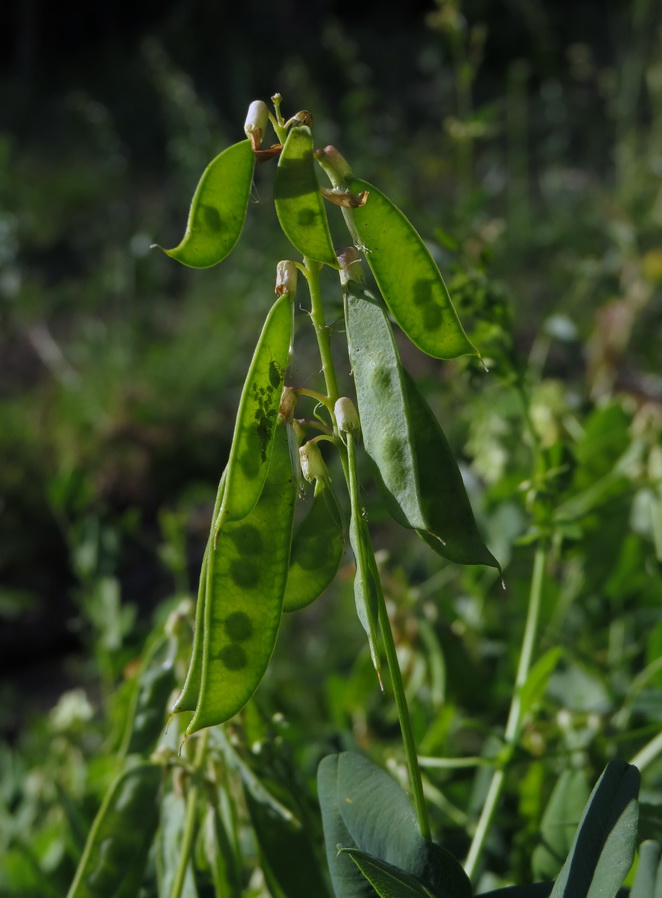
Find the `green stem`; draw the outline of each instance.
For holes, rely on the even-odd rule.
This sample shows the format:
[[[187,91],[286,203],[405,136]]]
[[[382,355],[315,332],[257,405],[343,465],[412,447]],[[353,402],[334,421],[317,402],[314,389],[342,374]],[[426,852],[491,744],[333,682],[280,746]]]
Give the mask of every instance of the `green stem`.
[[[409,713],[405,690],[392,631],[379,576],[373,556],[372,561],[375,566],[374,577],[378,594],[378,610],[380,629],[390,674],[399,721],[402,734],[409,776],[420,832],[425,839],[431,840],[431,830],[425,801],[416,745]]]
[[[197,807],[200,791],[200,787],[197,781],[197,775],[204,762],[207,746],[209,730],[205,728],[199,737],[192,767],[193,774],[186,802],[185,824],[177,866],[168,898],[181,898],[184,886],[186,874],[191,857],[197,822]]]
[[[540,615],[543,582],[546,557],[546,543],[540,543],[536,549],[529,598],[527,617],[511,704],[504,737],[506,749],[504,756],[509,758],[519,739],[523,718],[521,695],[522,688],[526,682],[531,668]],[[474,878],[482,851],[500,799],[505,777],[504,766],[494,769],[486,797],[465,864],[465,870],[470,879]]]
[[[378,594],[378,615],[381,634],[385,649],[404,746],[410,780],[420,831],[424,838],[431,839],[431,831],[423,791],[422,780],[417,758],[417,751],[407,704],[405,691],[378,571],[372,552],[370,558]],[[319,274],[319,265],[305,257],[304,270],[311,297],[311,315],[317,339],[329,401],[334,404],[339,395],[328,331],[326,325],[320,291]],[[339,444],[339,453],[348,488],[351,492],[351,474],[346,453]]]
[[[307,280],[311,299],[311,317],[314,327],[320,354],[328,399],[331,406],[333,406],[339,395],[328,330],[326,324],[321,295],[319,274],[320,264],[304,257],[304,273]]]

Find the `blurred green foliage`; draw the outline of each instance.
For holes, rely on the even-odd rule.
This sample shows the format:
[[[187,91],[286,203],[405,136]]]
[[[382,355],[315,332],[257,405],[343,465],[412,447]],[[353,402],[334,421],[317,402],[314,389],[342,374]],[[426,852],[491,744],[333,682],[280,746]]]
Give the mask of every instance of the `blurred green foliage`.
[[[556,778],[565,769],[592,783],[610,757],[633,758],[654,740],[662,719],[662,383],[659,366],[662,325],[662,34],[652,1],[631,4],[617,56],[604,66],[598,48],[580,40],[565,45],[545,76],[525,48],[505,46],[507,78],[487,90],[484,59],[501,30],[484,9],[438,0],[414,59],[416,98],[383,89],[363,63],[363,48],[346,23],[326,23],[325,50],[345,75],[333,114],[327,92],[309,78],[304,59],[290,56],[274,84],[291,104],[319,110],[318,134],[338,144],[358,174],[386,187],[424,234],[490,374],[471,361],[444,366],[412,353],[406,359],[452,440],[489,545],[504,566],[507,593],[491,571],[448,565],[387,524],[374,495],[364,497],[376,539],[425,773],[435,835],[460,858],[484,796],[484,760],[499,755],[531,577],[532,542],[545,533],[554,545],[545,583],[540,653],[559,647],[532,694],[520,751],[508,766],[505,802],[490,840],[484,888],[532,879],[531,859],[549,875],[555,860],[540,849],[540,824]],[[149,250],[154,241],[175,245],[191,189],[209,157],[241,135],[234,94],[231,120],[219,90],[213,105],[156,40],[147,40],[138,54],[142,81],[129,117],[154,120],[165,137],[158,158],[147,160],[124,126],[128,116],[83,88],[61,95],[32,134],[0,133],[0,610],[3,668],[0,762],[0,894],[24,896],[64,895],[123,740],[145,642],[178,607],[182,631],[178,665],[185,662],[190,607],[218,474],[225,462],[238,395],[263,312],[270,306],[274,263],[289,252],[260,198],[266,184],[259,171],[245,232],[231,262],[209,272],[186,272]],[[229,729],[233,748],[221,747],[231,792],[253,775],[266,778],[274,794],[310,804],[315,766],[327,751],[358,747],[403,778],[394,710],[375,687],[369,656],[354,618],[349,579],[342,576],[321,601],[285,620],[270,673],[246,713]],[[642,834],[659,839],[662,763],[656,753],[644,759]],[[257,849],[249,833],[250,801],[240,802],[241,878],[248,894],[264,894]],[[543,3],[521,4],[544,31]],[[176,751],[177,727],[165,741]]]

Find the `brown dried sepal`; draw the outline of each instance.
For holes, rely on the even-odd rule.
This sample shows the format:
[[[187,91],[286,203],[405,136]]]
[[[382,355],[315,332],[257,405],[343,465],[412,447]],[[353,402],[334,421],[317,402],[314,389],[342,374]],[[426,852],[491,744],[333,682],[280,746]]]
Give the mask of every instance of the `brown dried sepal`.
[[[338,206],[350,209],[358,208],[365,205],[369,195],[369,191],[363,191],[357,194],[353,194],[348,191],[339,191],[334,188],[329,188],[321,187],[320,190],[325,199]]]
[[[253,146],[252,149],[258,163],[262,163],[267,162],[274,158],[278,157],[282,151],[283,145],[279,143],[280,144],[275,144],[268,148],[264,149],[260,149]]]

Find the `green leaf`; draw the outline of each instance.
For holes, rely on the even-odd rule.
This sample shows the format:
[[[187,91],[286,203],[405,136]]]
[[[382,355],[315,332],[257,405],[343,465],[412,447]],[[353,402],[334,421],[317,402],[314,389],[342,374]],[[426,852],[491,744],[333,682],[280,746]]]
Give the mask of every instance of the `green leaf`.
[[[662,898],[662,846],[656,841],[646,841],[641,844],[639,852],[639,859],[634,880],[630,894],[630,898]]]
[[[259,846],[262,866],[272,895],[278,892],[286,898],[328,898],[328,889],[322,876],[319,862],[305,828],[299,823],[276,812],[271,804],[258,801],[247,789],[245,793],[249,811]]]
[[[186,821],[186,802],[183,794],[171,792],[164,796],[161,802],[159,830],[156,841],[156,862],[158,895],[170,896],[179,863]],[[191,860],[188,860],[180,898],[197,898],[197,893]]]
[[[244,140],[226,149],[207,166],[196,189],[192,202],[185,234],[180,244],[172,249],[162,249],[166,254],[187,266],[199,269],[207,268],[217,264],[229,255],[239,238],[245,221],[252,182],[255,162],[250,140]]]
[[[284,611],[294,611],[306,607],[323,593],[334,579],[342,559],[345,541],[343,524],[339,507],[331,486],[316,489],[310,510],[294,531],[284,605]]]
[[[175,685],[174,665],[169,655],[169,640],[163,640],[156,645],[143,664],[137,679],[136,690],[129,717],[130,727],[127,731],[125,739],[126,748],[121,750],[127,754],[138,753],[144,756],[151,754],[164,730],[166,723],[168,699]]]
[[[557,876],[570,849],[584,808],[589,796],[589,790],[583,770],[564,770],[557,781],[541,821],[540,835],[541,843],[535,848],[532,858],[532,870],[535,879],[552,879]]]
[[[209,869],[214,886],[214,893],[217,898],[241,898],[243,893],[240,860],[237,856],[220,814],[217,808],[209,806],[207,810],[200,835],[201,841],[201,848],[204,855],[205,866]]]
[[[553,887],[553,882],[546,882],[544,883],[537,883],[518,886],[507,887],[480,894],[477,898],[548,898]]]
[[[375,298],[355,281],[349,281],[345,287],[345,315],[349,352],[359,408],[362,438],[367,453],[375,465],[378,485],[392,516],[403,526],[424,530],[428,529],[419,488],[419,476],[414,447],[415,437],[410,423],[404,375],[391,327],[386,314]]]
[[[495,567],[500,570],[499,564],[485,545],[479,533],[459,468],[444,433],[427,403],[418,390],[412,378],[405,371],[405,380],[411,428],[414,435],[414,447],[422,500],[428,528],[418,531],[423,540],[440,555],[460,564],[482,564]]]
[[[637,834],[638,812],[637,799],[640,777],[638,769],[621,761],[612,761],[607,766],[591,795],[581,821],[571,850],[551,893],[551,898],[615,898],[632,864]]]
[[[215,538],[225,522],[241,520],[253,509],[261,494],[268,472],[285,373],[290,357],[293,328],[293,297],[285,292],[274,304],[267,317],[252,360],[242,392],[227,468],[227,479],[219,512],[214,525]]]
[[[356,849],[413,877],[432,894],[449,898],[472,898],[471,886],[460,864],[450,854],[421,836],[412,806],[406,794],[394,780],[364,757],[351,751],[323,758],[318,769],[318,785],[328,863],[335,892],[338,898],[361,898],[373,895],[372,887],[345,851],[338,853],[341,848]]]
[[[338,264],[331,237],[325,208],[316,177],[313,155],[313,140],[310,127],[302,125],[290,129],[278,162],[274,193],[275,208],[282,229],[296,250],[309,259],[338,268]]]
[[[158,824],[158,795],[161,783],[162,771],[160,766],[146,763],[136,765],[125,770],[111,784],[92,826],[73,882],[66,898],[134,898],[138,894],[143,877],[148,855]]]
[[[242,708],[257,688],[268,666],[275,644],[281,618],[291,544],[295,491],[285,424],[275,426],[276,436],[266,483],[257,504],[243,520],[226,523],[220,531],[216,546],[211,548],[208,560],[203,635],[203,660],[200,692],[194,715],[186,731],[187,736],[203,728],[227,721]]]
[[[435,358],[450,359],[466,354],[479,355],[464,332],[440,272],[421,237],[401,211],[377,188],[365,181],[348,176],[346,183],[351,192],[357,194],[368,190],[367,203],[346,213],[352,218],[370,267],[383,297],[396,322],[410,340],[422,351]]]
[[[550,677],[563,655],[563,649],[557,646],[543,654],[532,667],[526,680],[520,691],[520,702],[522,715],[526,715],[544,695]]]
[[[341,851],[348,854],[381,898],[435,898],[434,894],[427,889],[413,876],[395,867],[356,849],[346,848]]]

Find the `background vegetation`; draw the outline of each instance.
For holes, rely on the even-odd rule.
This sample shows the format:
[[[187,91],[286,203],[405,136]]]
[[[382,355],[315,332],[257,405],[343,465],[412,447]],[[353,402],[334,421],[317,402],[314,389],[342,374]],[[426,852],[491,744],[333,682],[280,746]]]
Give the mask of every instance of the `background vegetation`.
[[[198,173],[218,150],[239,138],[247,102],[280,90],[290,113],[308,107],[316,115],[316,142],[336,144],[359,174],[388,189],[428,241],[491,372],[468,363],[440,364],[410,352],[406,361],[432,401],[462,464],[489,545],[505,567],[506,593],[491,572],[445,564],[383,520],[375,497],[367,497],[422,752],[432,758],[489,755],[507,716],[537,535],[550,533],[555,551],[546,571],[541,651],[559,645],[562,654],[532,707],[519,754],[509,768],[506,798],[492,841],[485,884],[531,880],[531,860],[547,798],[560,771],[570,766],[592,784],[608,759],[644,757],[644,833],[660,838],[661,766],[655,741],[662,718],[662,573],[662,378],[658,367],[662,326],[662,22],[655,2],[573,4],[446,2],[434,6],[294,4],[264,12],[255,1],[232,9],[198,2],[89,11],[83,21],[35,2],[5,4],[0,31],[10,41],[0,83],[0,659],[1,893],[63,895],[105,785],[146,638],[195,587],[217,479],[227,454],[235,405],[263,314],[270,303],[275,262],[291,252],[273,223],[259,172],[245,234],[231,260],[215,270],[189,273],[149,249],[152,242],[175,244]],[[303,789],[311,789],[317,760],[331,749],[357,747],[400,772],[395,719],[389,702],[376,692],[346,577],[319,602],[285,621],[272,667],[244,726],[247,736],[286,745]],[[484,793],[477,770],[428,768],[436,834],[460,857]]]

